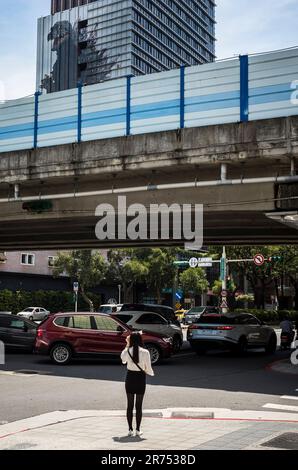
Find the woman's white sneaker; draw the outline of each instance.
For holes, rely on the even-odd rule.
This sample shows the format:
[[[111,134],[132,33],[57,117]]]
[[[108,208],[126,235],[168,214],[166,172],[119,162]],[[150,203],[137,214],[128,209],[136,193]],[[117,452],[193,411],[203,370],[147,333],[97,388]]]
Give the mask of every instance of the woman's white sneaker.
[[[143,433],[142,431],[136,431],[136,437],[140,437],[144,434]]]
[[[134,435],[133,431],[129,431],[128,433],[128,437],[133,437]]]

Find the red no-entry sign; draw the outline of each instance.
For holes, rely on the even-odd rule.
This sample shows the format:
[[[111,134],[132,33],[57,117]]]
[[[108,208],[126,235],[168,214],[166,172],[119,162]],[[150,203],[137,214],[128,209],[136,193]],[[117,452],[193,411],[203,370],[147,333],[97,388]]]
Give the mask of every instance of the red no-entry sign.
[[[264,264],[265,260],[264,256],[262,254],[258,254],[254,256],[254,262],[256,266],[262,266]]]

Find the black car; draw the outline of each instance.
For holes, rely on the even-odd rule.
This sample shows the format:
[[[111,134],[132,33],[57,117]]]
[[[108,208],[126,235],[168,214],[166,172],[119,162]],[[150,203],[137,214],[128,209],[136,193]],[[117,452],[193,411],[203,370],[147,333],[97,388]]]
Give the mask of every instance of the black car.
[[[140,311],[157,313],[164,317],[166,320],[171,321],[171,322],[180,326],[180,324],[176,317],[175,313],[173,309],[173,308],[167,306],[155,304],[123,304],[122,308],[121,308],[120,312],[140,312]]]
[[[37,329],[38,325],[26,319],[23,319],[15,315],[4,314],[0,314],[0,340],[4,343],[6,350],[16,350],[32,352],[34,348],[37,333]]]

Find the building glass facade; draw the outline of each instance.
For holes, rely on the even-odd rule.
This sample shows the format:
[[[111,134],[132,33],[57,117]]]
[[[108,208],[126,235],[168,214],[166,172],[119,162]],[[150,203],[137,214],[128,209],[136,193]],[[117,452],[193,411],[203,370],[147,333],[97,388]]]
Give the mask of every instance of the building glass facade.
[[[139,75],[177,68],[182,65],[195,65],[215,60],[215,4],[213,0],[52,0],[52,14],[38,20],[37,88],[48,92],[61,91],[76,87],[79,80],[84,84],[93,84],[109,79],[132,75]]]

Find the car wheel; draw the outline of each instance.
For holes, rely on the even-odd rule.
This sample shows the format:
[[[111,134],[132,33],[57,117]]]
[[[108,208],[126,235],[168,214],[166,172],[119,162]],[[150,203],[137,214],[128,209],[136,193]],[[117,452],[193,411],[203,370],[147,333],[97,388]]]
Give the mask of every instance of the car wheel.
[[[182,345],[181,338],[177,335],[178,336],[174,336],[173,341],[173,349],[174,353],[176,353],[180,351]]]
[[[269,339],[268,343],[265,348],[265,352],[268,354],[274,354],[276,351],[277,343],[277,339],[275,334],[272,334]]]
[[[148,351],[149,351],[152,365],[157,364],[161,359],[161,353],[159,348],[153,344],[148,344],[145,346]]]
[[[64,365],[68,364],[71,360],[72,356],[72,351],[70,347],[68,345],[59,343],[53,346],[50,353],[51,360],[56,364],[59,365]]]
[[[238,342],[236,350],[239,355],[243,355],[247,353],[247,348],[248,344],[247,343],[247,339],[245,337],[241,337]]]

